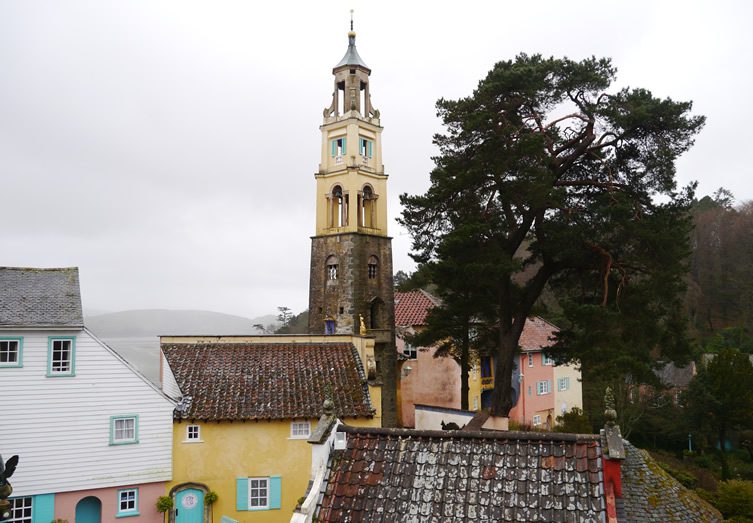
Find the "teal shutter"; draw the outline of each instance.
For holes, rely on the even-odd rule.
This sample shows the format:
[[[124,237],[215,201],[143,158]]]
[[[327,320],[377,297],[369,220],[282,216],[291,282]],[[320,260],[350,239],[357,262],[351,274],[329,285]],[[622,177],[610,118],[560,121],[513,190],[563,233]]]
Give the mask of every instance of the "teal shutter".
[[[248,478],[237,478],[236,483],[236,510],[241,511],[248,511]]]
[[[347,153],[346,148],[346,139],[344,136],[342,139],[342,154],[344,157]]]
[[[269,479],[269,509],[281,509],[281,476],[271,476]]]
[[[32,507],[32,523],[49,523],[55,519],[54,512],[54,494],[45,494],[33,496]]]
[[[337,141],[335,140],[331,140],[331,156],[334,157],[336,156]]]
[[[372,141],[369,141],[367,142],[368,146],[368,157],[371,158],[372,156]]]

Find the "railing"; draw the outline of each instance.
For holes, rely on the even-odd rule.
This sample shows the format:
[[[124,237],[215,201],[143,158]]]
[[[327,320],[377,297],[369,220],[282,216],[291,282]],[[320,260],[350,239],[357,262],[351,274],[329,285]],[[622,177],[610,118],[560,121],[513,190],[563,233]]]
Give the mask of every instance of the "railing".
[[[491,377],[482,377],[481,380],[481,390],[489,390],[494,388],[494,378],[493,376]]]

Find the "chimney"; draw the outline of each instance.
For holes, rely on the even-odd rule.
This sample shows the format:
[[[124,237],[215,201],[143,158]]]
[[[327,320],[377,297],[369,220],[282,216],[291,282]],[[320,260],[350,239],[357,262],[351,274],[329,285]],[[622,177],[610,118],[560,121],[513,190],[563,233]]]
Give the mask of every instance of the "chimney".
[[[625,449],[619,426],[616,422],[617,416],[614,397],[611,388],[607,387],[605,394],[605,426],[600,432],[602,442],[604,470],[605,497],[608,523],[617,523],[616,499],[622,497],[621,473],[621,464],[625,457]]]

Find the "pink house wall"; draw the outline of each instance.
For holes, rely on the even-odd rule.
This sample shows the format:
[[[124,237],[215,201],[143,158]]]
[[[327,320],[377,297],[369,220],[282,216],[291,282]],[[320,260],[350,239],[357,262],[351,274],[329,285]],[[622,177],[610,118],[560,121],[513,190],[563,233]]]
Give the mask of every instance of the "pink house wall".
[[[521,390],[521,395],[517,404],[510,412],[510,418],[520,423],[532,424],[534,415],[543,411],[549,411],[554,409],[554,388],[556,384],[554,380],[554,365],[542,365],[542,351],[528,351],[520,355],[519,366],[523,375]],[[548,380],[550,384],[550,393],[542,395],[537,395],[537,382]],[[533,366],[529,368],[528,359],[529,352],[533,357]],[[546,414],[542,414],[541,424],[546,424]]]
[[[165,517],[156,510],[156,502],[158,497],[166,494],[166,482],[161,482],[143,484],[129,485],[107,488],[75,491],[71,492],[57,493],[54,500],[55,506],[54,514],[56,518],[66,520],[71,523],[75,522],[76,505],[83,499],[90,496],[98,497],[102,504],[101,523],[163,523]],[[116,517],[118,510],[118,491],[126,488],[138,488],[138,516]]]
[[[452,358],[433,358],[436,349],[431,348],[427,350],[418,350],[416,359],[403,362],[401,367],[400,390],[401,421],[404,427],[415,427],[415,404],[422,404],[440,407],[460,408],[460,367]],[[403,339],[397,338],[397,350],[402,353],[404,346]],[[410,367],[410,373],[406,375],[406,367]]]

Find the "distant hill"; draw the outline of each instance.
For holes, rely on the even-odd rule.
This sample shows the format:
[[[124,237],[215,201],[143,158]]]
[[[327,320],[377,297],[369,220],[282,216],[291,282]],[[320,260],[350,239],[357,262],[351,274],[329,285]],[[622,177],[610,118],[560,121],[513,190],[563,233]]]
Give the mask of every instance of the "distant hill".
[[[103,338],[116,337],[143,337],[165,335],[224,335],[257,334],[261,333],[252,326],[258,324],[278,324],[275,314],[252,319],[209,311],[183,310],[156,310],[132,310],[85,317],[85,325],[96,335]]]
[[[154,383],[159,385],[159,335],[227,335],[264,334],[252,326],[258,324],[266,326],[279,326],[276,315],[268,315],[251,319],[237,316],[207,311],[177,310],[132,310],[84,317],[84,323],[89,330],[107,344]]]

